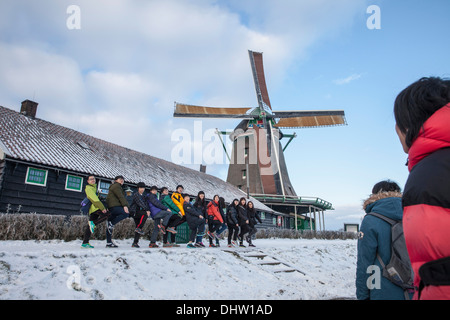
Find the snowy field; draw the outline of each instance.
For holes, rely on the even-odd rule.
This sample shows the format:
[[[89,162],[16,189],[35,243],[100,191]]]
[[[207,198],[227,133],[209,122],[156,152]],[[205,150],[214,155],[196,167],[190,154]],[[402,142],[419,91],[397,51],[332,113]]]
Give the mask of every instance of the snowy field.
[[[227,248],[223,240],[220,248],[187,249],[184,244],[177,248],[148,248],[148,241],[140,240],[141,249],[131,248],[131,240],[118,240],[119,249],[105,248],[105,241],[91,241],[95,249],[80,248],[81,241],[0,241],[0,299],[39,300],[57,299],[72,300],[102,299],[109,300],[123,299],[128,300],[144,299],[159,300],[205,300],[294,300],[355,299],[356,240],[256,239],[256,248]]]

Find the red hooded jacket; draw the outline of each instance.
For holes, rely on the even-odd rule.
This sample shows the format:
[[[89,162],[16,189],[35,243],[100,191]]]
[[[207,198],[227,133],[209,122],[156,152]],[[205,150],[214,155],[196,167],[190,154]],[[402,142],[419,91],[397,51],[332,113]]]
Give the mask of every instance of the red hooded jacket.
[[[414,284],[418,289],[420,282],[419,269],[424,263],[450,256],[450,103],[437,111],[425,122],[419,135],[414,141],[409,151],[409,157],[408,168],[410,172],[403,195],[403,206],[404,210],[403,225],[406,244],[415,276]],[[423,288],[420,294],[420,299],[430,299],[434,300],[441,299],[450,299],[450,286],[434,286],[430,285]],[[413,299],[419,299],[418,291],[416,291]]]
[[[207,206],[207,212],[208,216],[213,216],[213,220],[217,220],[223,223],[223,219],[221,214],[220,214],[218,202],[214,201],[210,201]]]

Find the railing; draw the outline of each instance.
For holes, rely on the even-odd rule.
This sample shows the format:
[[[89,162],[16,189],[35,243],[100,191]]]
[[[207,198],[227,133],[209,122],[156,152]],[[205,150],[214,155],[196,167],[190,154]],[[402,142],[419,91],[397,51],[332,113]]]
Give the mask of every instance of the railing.
[[[331,203],[322,199],[317,197],[299,196],[294,196],[270,194],[249,194],[254,198],[263,202],[267,201],[268,202],[273,201],[279,203],[293,204],[306,205],[313,205],[320,208],[324,210],[334,210]]]

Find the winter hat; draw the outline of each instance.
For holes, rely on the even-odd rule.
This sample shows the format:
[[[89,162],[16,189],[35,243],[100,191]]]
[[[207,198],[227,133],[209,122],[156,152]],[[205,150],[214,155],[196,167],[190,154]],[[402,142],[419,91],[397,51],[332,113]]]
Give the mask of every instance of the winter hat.
[[[144,182],[140,182],[137,184],[137,188],[145,188],[146,187]]]

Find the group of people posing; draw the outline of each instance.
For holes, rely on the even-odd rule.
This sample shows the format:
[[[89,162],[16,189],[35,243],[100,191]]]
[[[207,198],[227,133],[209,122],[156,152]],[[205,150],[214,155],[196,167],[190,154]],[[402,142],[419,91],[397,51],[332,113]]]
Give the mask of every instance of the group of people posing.
[[[228,247],[244,247],[244,238],[253,248],[252,237],[257,231],[256,227],[257,221],[262,222],[259,214],[256,210],[252,201],[247,202],[246,198],[234,199],[227,207],[224,198],[214,195],[213,200],[207,202],[204,191],[199,191],[197,196],[193,202],[188,194],[183,193],[184,189],[182,185],[178,185],[171,196],[167,187],[160,188],[160,197],[158,198],[158,189],[155,185],[150,188],[150,193],[145,193],[146,185],[142,182],[137,183],[137,191],[133,194],[131,204],[127,200],[123,189],[124,177],[120,176],[115,177],[114,182],[110,187],[104,204],[100,199],[98,195],[95,175],[89,175],[85,189],[86,197],[90,200],[89,217],[88,225],[85,231],[82,247],[87,248],[94,248],[89,242],[91,235],[99,224],[106,220],[106,247],[118,247],[112,239],[112,235],[115,225],[127,217],[132,217],[135,222],[135,234],[132,246],[138,248],[140,236],[144,234],[143,227],[148,218],[154,219],[154,227],[150,235],[150,249],[159,247],[156,242],[159,233],[163,232],[163,247],[178,247],[176,240],[177,227],[186,222],[190,230],[187,248],[205,247],[202,240],[204,236],[208,235],[210,248],[220,246],[219,236],[228,228]]]

